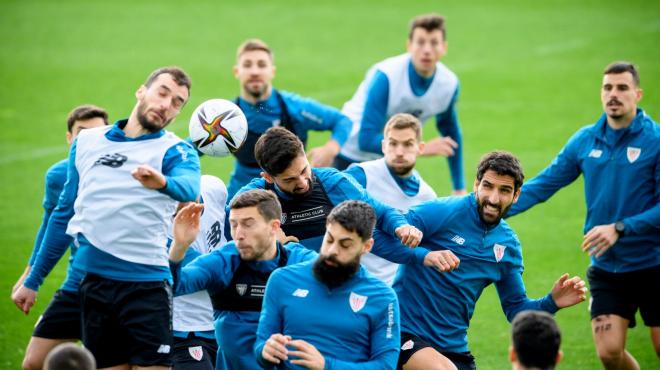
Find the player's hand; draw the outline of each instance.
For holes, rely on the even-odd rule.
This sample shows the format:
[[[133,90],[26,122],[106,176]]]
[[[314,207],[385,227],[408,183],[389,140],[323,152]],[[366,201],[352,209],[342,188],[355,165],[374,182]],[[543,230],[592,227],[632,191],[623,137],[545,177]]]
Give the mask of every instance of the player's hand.
[[[23,284],[23,283],[29,274],[31,270],[31,266],[27,265],[24,271],[12,288],[12,294],[14,294]]]
[[[457,190],[453,190],[451,194],[451,195],[460,196],[468,194],[466,193],[468,192],[464,189],[459,189]]]
[[[150,166],[145,164],[142,164],[135,168],[131,173],[133,177],[141,183],[144,187],[157,190],[162,189],[166,186],[166,180],[163,174],[158,171]]]
[[[283,245],[288,244],[286,243],[292,242],[299,243],[299,239],[296,237],[292,235],[287,236],[282,229],[279,229],[276,236],[279,242]]]
[[[173,240],[172,244],[170,247],[169,257],[171,261],[178,262],[183,259],[189,247],[196,239],[200,229],[200,220],[204,205],[197,203],[191,202],[178,211],[174,220],[172,228]]]
[[[438,137],[426,142],[424,149],[421,154],[423,156],[440,156],[449,157],[454,155],[458,145],[450,136],[446,136],[444,137]]]
[[[452,252],[448,250],[441,250],[439,251],[433,251],[427,254],[424,259],[424,266],[428,267],[432,267],[441,272],[448,272],[452,271],[458,267],[460,263],[460,259]]]
[[[12,294],[12,299],[17,308],[22,311],[27,315],[34,304],[35,304],[37,296],[37,292],[22,285]]]
[[[291,341],[291,337],[277,333],[271,335],[269,339],[266,342],[261,354],[263,359],[269,362],[277,364],[288,359],[288,351],[286,347]]]
[[[290,355],[298,358],[290,361],[293,364],[301,366],[311,370],[323,370],[325,367],[325,359],[315,346],[303,340],[293,340],[288,344],[296,349],[289,352]]]
[[[610,224],[596,226],[589,230],[584,237],[581,247],[583,252],[588,252],[590,256],[600,257],[610,248],[615,244],[620,235],[616,232],[614,223]]]
[[[410,247],[413,248],[418,246],[422,240],[423,234],[420,230],[413,226],[409,225],[405,225],[398,227],[395,231],[396,236],[400,239],[401,243]]]
[[[311,166],[316,168],[323,167],[327,167],[331,166],[334,159],[339,152],[341,146],[334,140],[330,140],[323,146],[314,148],[308,151],[307,155],[310,161]]]
[[[587,289],[585,283],[581,278],[577,276],[570,278],[569,277],[568,273],[564,273],[555,283],[551,292],[552,297],[557,307],[562,308],[568,307],[579,303],[585,300]]]

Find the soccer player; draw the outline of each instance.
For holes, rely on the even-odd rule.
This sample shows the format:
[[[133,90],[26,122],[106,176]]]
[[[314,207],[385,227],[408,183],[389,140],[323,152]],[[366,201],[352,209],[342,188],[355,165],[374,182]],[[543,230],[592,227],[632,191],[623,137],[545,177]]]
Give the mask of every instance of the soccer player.
[[[212,303],[206,290],[185,295],[174,297],[173,304],[173,334],[174,338],[173,355],[173,370],[214,370],[218,348],[215,336]],[[227,199],[227,190],[222,180],[214,176],[201,175],[200,201],[204,206],[200,219],[200,231],[191,243],[181,263],[183,267],[200,255],[204,255],[226,244],[226,240],[224,236],[225,206]],[[178,210],[183,208],[190,203],[179,203]]]
[[[312,168],[305,155],[303,144],[297,136],[282,127],[275,127],[268,130],[260,137],[255,146],[255,156],[259,165],[262,169],[262,178],[255,179],[239,191],[238,193],[257,188],[273,190],[281,203],[283,212],[281,226],[283,233],[311,249],[318,251],[325,233],[325,221],[332,208],[343,201],[351,199],[365,201],[373,206],[377,215],[377,227],[387,233],[399,237],[403,243],[412,247],[416,246],[421,238],[419,231],[406,223],[405,218],[398,211],[371,198],[366,191],[349,176],[340,172],[333,168]],[[280,240],[285,241],[284,237],[280,235]]]
[[[509,359],[513,366],[513,370],[541,369],[548,370],[553,370],[559,362],[562,356],[560,348],[561,336],[559,328],[553,317],[546,312],[529,310],[518,313],[512,322],[512,343],[509,349]]]
[[[521,310],[534,309],[554,313],[559,309],[577,304],[585,299],[586,289],[583,281],[578,277],[568,278],[568,274],[562,275],[555,283],[550,293],[541,299],[533,300],[527,297],[522,277],[523,267],[521,246],[516,234],[502,218],[518,197],[523,180],[523,173],[518,160],[509,153],[496,151],[486,154],[479,164],[473,187],[474,192],[467,195],[441,198],[412,207],[406,215],[409,222],[425,233],[420,248],[450,251],[453,257],[444,262],[454,271],[442,273],[410,264],[402,265],[393,286],[399,298],[401,309],[401,352],[398,366],[404,370],[419,369],[475,369],[475,361],[468,348],[467,331],[476,303],[484,288],[495,283],[503,310],[510,321]],[[460,268],[452,269],[459,261]]]
[[[352,122],[337,109],[322,104],[312,99],[302,97],[290,92],[274,89],[272,83],[276,70],[273,53],[267,44],[257,39],[248,39],[238,48],[236,65],[234,67],[234,74],[241,84],[241,94],[235,101],[245,114],[248,122],[248,135],[242,147],[234,154],[236,158],[228,189],[230,198],[242,187],[259,175],[261,171],[254,156],[254,147],[258,137],[269,128],[275,126],[285,127],[299,137],[305,144],[310,130],[319,131],[332,130],[331,139],[323,146],[315,148],[309,151],[312,167],[326,167],[330,165],[344,143],[347,139],[352,127]]]
[[[651,337],[656,353],[660,353],[660,277],[660,127],[638,105],[642,95],[638,70],[634,65],[626,62],[615,62],[605,68],[601,89],[601,101],[604,112],[595,124],[583,127],[572,137],[549,166],[523,186],[519,201],[511,210],[510,215],[514,215],[548,199],[557,191],[583,175],[587,208],[582,248],[592,259],[587,275],[591,291],[590,311],[593,336],[599,358],[606,369],[639,369],[637,362],[625,348],[627,329],[636,326],[635,315],[638,308],[645,325],[651,327]]]
[[[360,257],[369,251],[373,244],[372,233],[376,220],[372,207],[361,201],[346,201],[335,207],[327,218],[327,228],[319,256],[313,261],[285,267],[274,272],[268,281],[254,348],[255,355],[262,366],[281,364],[278,368],[339,369],[395,369],[399,348],[399,308],[396,296],[391,288],[367,272],[360,264]]]
[[[177,203],[196,200],[199,193],[199,159],[195,150],[173,134],[163,130],[178,114],[189,97],[190,79],[184,71],[175,66],[155,70],[136,91],[137,102],[128,119],[118,121],[114,126],[83,130],[71,146],[67,179],[57,206],[51,215],[41,248],[30,273],[23,284],[14,294],[14,302],[27,312],[34,302],[39,287],[74,238],[79,246],[73,265],[86,274],[80,286],[83,343],[94,355],[100,368],[129,369],[133,364],[150,369],[164,369],[171,366],[171,348],[172,342],[170,273],[166,246],[167,220],[174,212]]]
[[[375,199],[383,203],[405,212],[412,206],[436,198],[435,192],[421,177],[419,173],[414,169],[417,157],[423,151],[424,145],[421,138],[422,126],[418,119],[410,114],[399,113],[392,116],[385,126],[382,144],[383,158],[351,165],[345,172],[349,174]],[[399,266],[369,252],[362,257],[361,262],[367,269],[371,273],[391,286]]]
[[[229,370],[260,369],[252,352],[266,282],[271,274],[276,268],[316,258],[316,253],[296,243],[280,244],[277,239],[280,224],[281,208],[274,194],[266,190],[252,190],[238,195],[232,200],[228,219],[234,241],[210,253],[197,258],[182,268],[181,263],[189,244],[194,240],[199,228],[199,214],[204,206],[194,204],[181,210],[175,219],[173,231],[174,241],[170,249],[170,262],[174,276],[176,294],[186,294],[203,290],[208,291],[215,311],[215,329],[220,348],[218,366]]]
[[[78,284],[82,276],[80,271],[73,268],[72,262],[78,248],[71,243],[71,255],[66,279],[43,314],[38,320],[24,356],[22,367],[29,370],[38,370],[42,368],[45,356],[58,344],[68,341],[76,341],[81,339],[81,329],[78,288]],[[44,234],[50,217],[57,203],[58,198],[66,180],[68,160],[63,159],[49,168],[46,174],[46,185],[43,203],[44,212],[41,225],[38,232],[30,259],[24,272],[13,287],[12,294],[21,286],[30,272],[39,251]],[[82,105],[73,109],[68,115],[66,139],[70,145],[81,130],[107,125],[108,114],[105,110],[93,105]]]
[[[350,136],[332,165],[339,169],[344,169],[351,163],[376,159],[383,156],[381,143],[383,139],[383,128],[388,118],[397,113],[410,113],[423,122],[435,115],[437,129],[442,136],[429,141],[422,152],[422,155],[434,156],[439,155],[447,157],[455,194],[465,194],[462,152],[462,136],[458,123],[456,107],[459,91],[459,84],[457,76],[439,61],[447,51],[445,24],[444,17],[434,14],[420,15],[411,21],[407,44],[407,53],[384,60],[371,67],[353,97],[342,107],[342,112],[352,120],[354,126]]]

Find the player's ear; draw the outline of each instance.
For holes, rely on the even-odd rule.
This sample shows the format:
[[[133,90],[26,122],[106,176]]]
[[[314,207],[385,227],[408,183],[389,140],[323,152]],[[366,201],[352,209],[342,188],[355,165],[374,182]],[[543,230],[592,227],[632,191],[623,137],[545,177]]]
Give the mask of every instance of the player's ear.
[[[560,350],[559,350],[556,356],[555,365],[559,364],[559,363],[563,357],[563,352]]]
[[[509,356],[509,360],[512,364],[513,363],[517,361],[517,355],[512,345],[510,345],[509,348],[508,352]]]
[[[420,141],[418,144],[418,151],[417,155],[421,155],[424,151],[426,144],[424,141]]]
[[[513,199],[512,204],[517,202],[518,199],[521,192],[521,188],[519,188],[515,191]]]
[[[147,88],[145,85],[141,85],[136,92],[135,95],[138,100],[141,100],[144,96],[146,92]]]
[[[363,250],[361,254],[362,255],[363,255],[371,251],[372,248],[374,243],[374,239],[372,237],[365,242]]]
[[[473,186],[473,192],[476,193],[477,193],[478,185],[479,187],[480,181],[477,179],[475,179]]]
[[[271,185],[274,181],[273,178],[268,174],[266,172],[262,171],[261,173],[260,171],[260,176],[266,180],[266,182],[270,183]]]
[[[238,78],[238,72],[239,68],[237,64],[233,66],[232,71],[233,69],[233,74],[235,78]]]
[[[68,144],[71,145],[73,140],[73,134],[71,132],[67,131],[66,134],[66,139]]]

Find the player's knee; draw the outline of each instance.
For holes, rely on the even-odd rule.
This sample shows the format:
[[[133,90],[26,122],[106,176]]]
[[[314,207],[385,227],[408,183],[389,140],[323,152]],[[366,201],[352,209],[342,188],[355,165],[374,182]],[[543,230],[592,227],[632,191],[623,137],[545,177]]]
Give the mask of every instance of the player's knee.
[[[603,344],[598,346],[597,350],[598,356],[603,364],[617,364],[621,361],[625,354],[625,349],[618,346],[612,345],[605,345]]]
[[[22,363],[22,369],[25,370],[40,370],[42,369],[43,361],[35,358],[28,353],[27,353]]]

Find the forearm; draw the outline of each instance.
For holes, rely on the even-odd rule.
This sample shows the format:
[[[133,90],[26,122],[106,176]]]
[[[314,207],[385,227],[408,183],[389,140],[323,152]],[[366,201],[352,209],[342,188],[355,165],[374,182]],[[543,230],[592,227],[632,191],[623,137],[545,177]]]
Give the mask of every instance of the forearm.
[[[401,244],[401,241],[379,230],[374,230],[374,244],[371,251],[374,254],[391,262],[401,264],[411,265],[415,264],[420,265],[424,265],[424,259],[430,250],[422,247],[410,248]]]
[[[624,237],[630,235],[640,235],[649,233],[660,229],[660,202],[653,207],[637,215],[625,218],[622,220],[625,225],[625,233]]]
[[[385,352],[378,356],[364,362],[350,362],[326,356],[325,357],[326,365],[325,369],[348,370],[368,370],[372,369],[376,370],[387,369],[394,369],[396,368],[399,352],[395,349]]]

